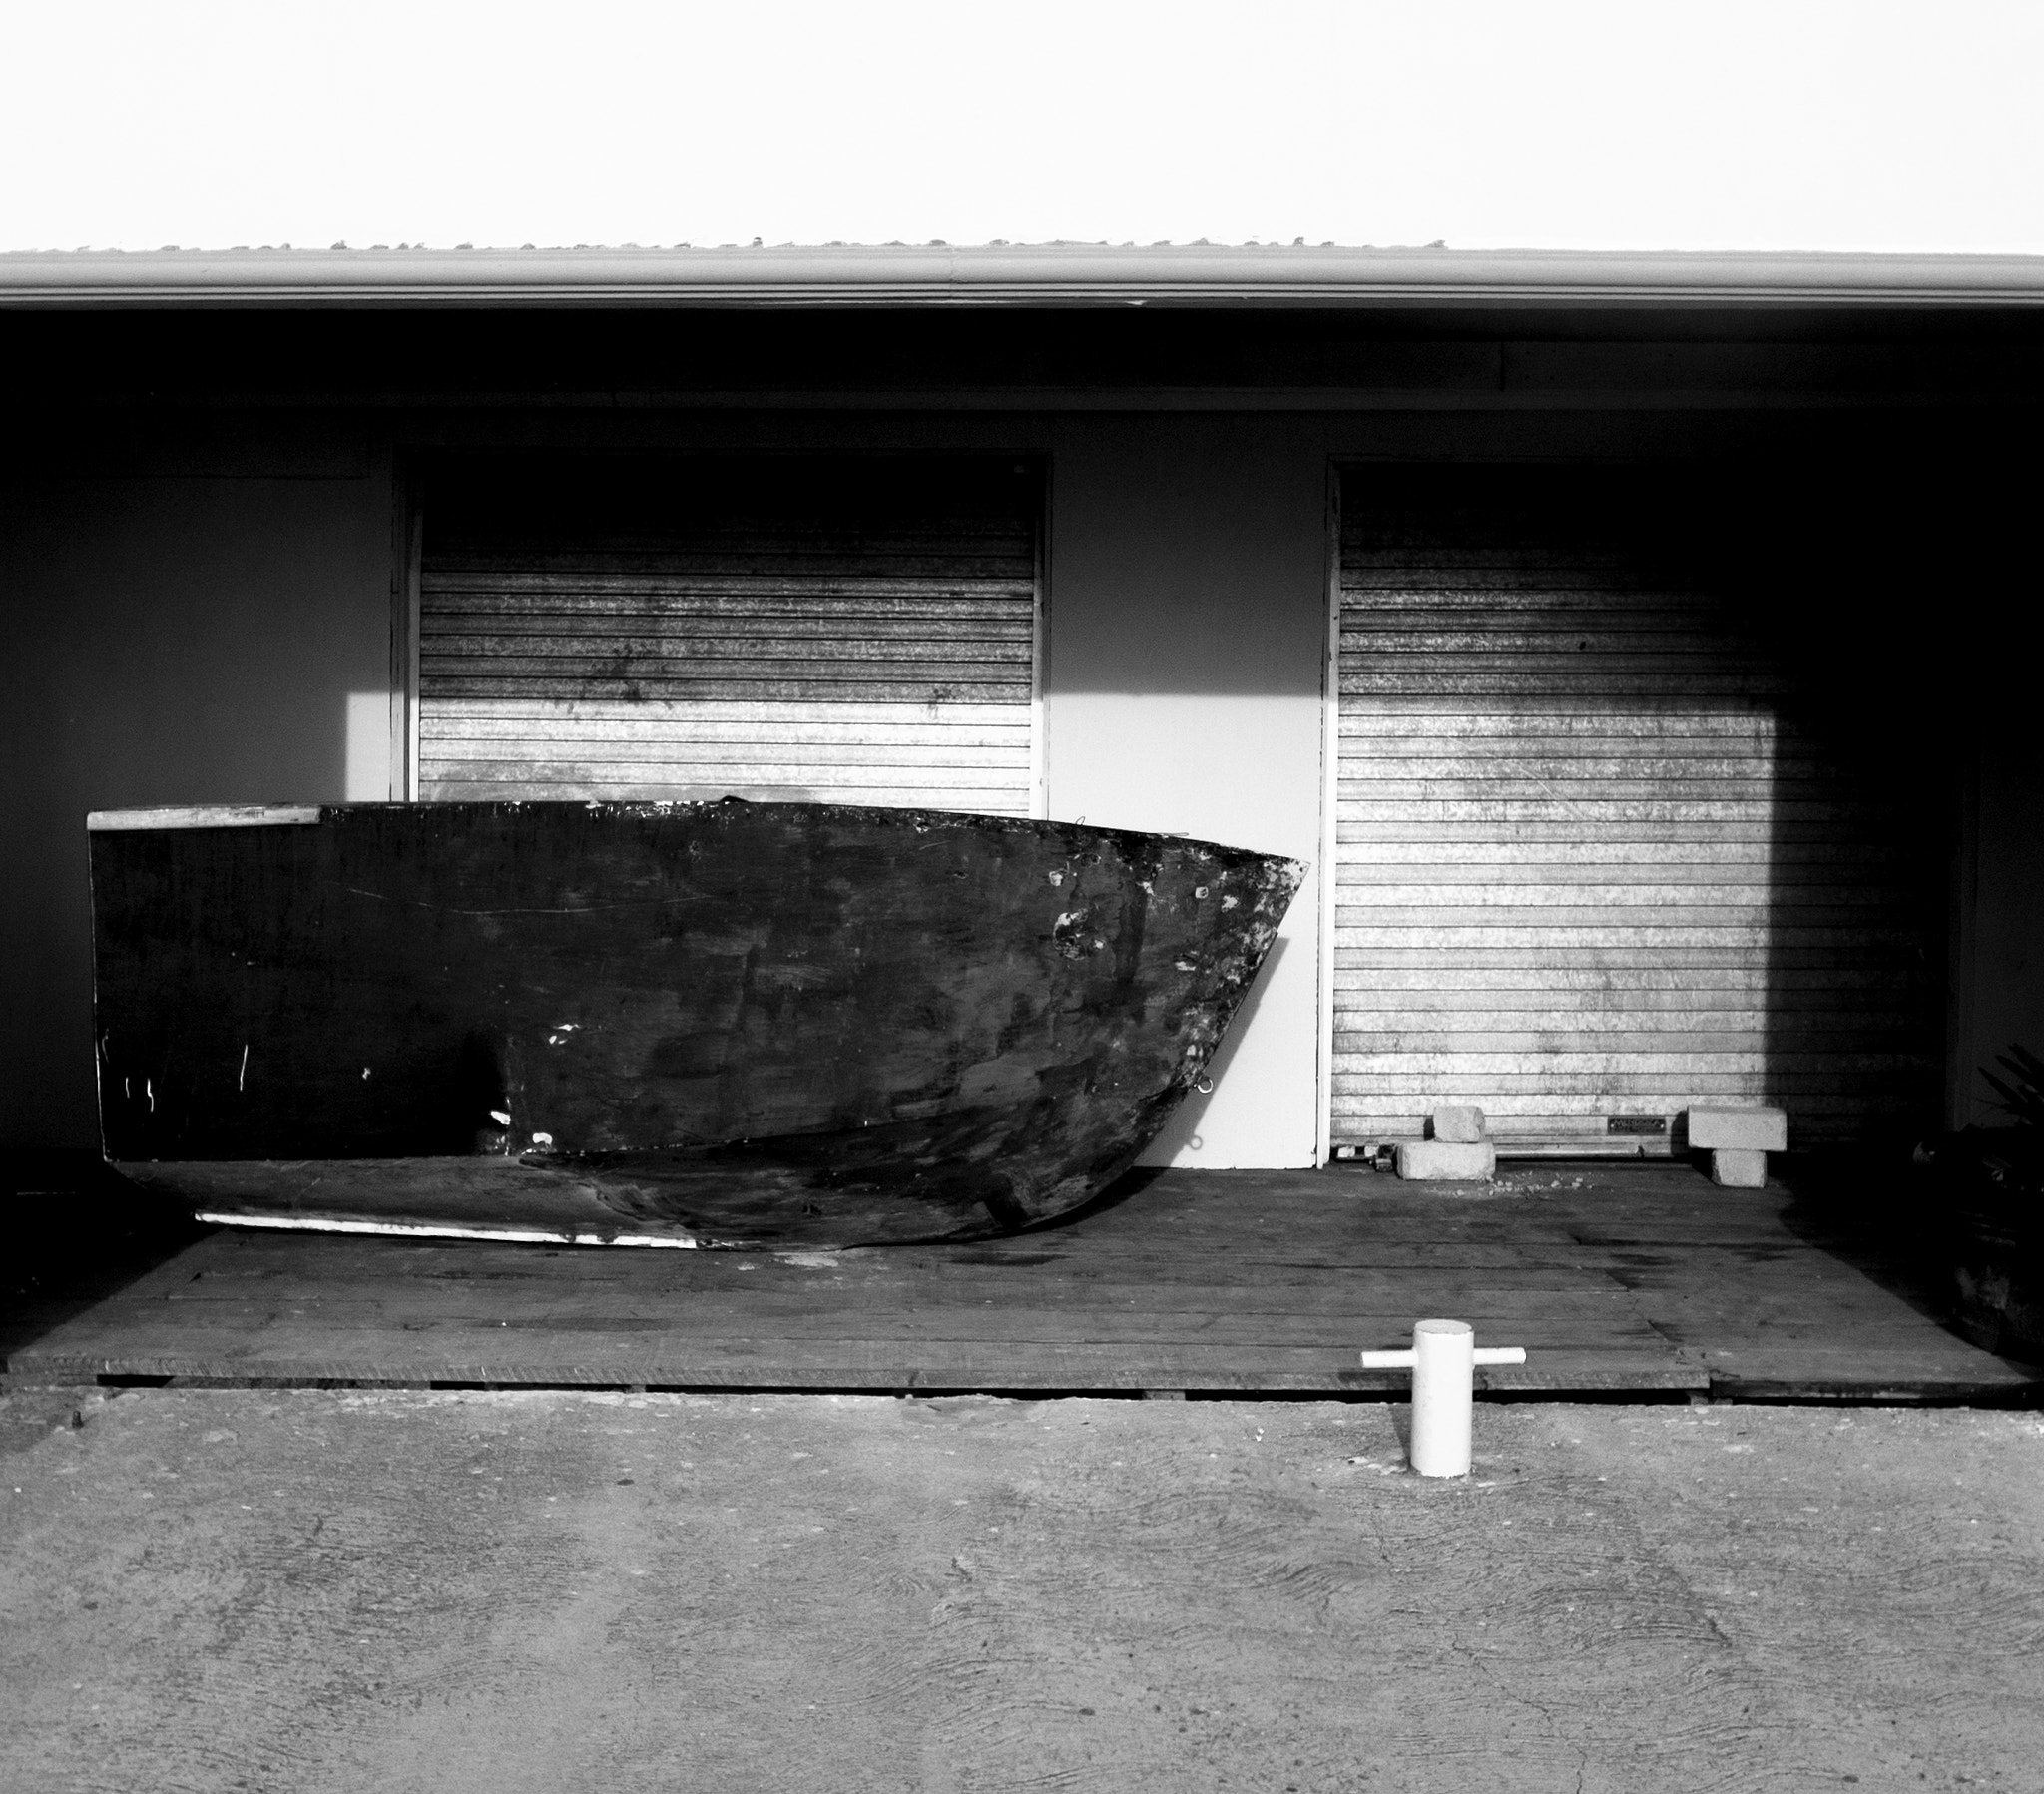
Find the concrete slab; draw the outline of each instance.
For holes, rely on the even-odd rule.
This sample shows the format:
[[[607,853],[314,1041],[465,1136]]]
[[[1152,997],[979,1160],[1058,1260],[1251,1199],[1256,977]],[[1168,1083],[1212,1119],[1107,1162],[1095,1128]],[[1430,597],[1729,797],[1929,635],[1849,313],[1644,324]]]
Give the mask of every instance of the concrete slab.
[[[1687,1112],[1688,1141],[1694,1149],[1725,1149],[1780,1152],[1787,1149],[1787,1112],[1775,1107],[1695,1106]]]
[[[1428,1136],[1437,1140],[1466,1143],[1480,1141],[1486,1138],[1486,1123],[1484,1112],[1479,1106],[1462,1105],[1458,1106],[1443,1106],[1434,1110],[1428,1119]]]
[[[1457,1790],[2033,1786],[2044,1734],[2044,1420],[2020,1412],[1481,1405],[1472,1478],[1433,1484],[1403,1470],[1403,1405],[318,1391],[17,1391],[0,1406],[0,1784],[13,1788],[569,1791],[815,1789]]]
[[[1752,1189],[1764,1188],[1767,1180],[1767,1154],[1764,1150],[1720,1147],[1711,1151],[1711,1172],[1713,1182],[1722,1187]]]
[[[1439,1181],[1488,1181],[1496,1175],[1496,1151],[1488,1141],[1462,1142],[1447,1138],[1395,1142],[1395,1173],[1404,1180]]]

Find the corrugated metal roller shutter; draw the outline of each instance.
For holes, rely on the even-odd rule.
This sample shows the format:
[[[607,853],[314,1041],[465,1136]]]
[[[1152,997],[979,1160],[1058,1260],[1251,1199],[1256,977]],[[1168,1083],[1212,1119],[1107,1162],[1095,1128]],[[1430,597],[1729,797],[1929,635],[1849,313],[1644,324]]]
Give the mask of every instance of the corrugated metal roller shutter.
[[[1710,1098],[1774,1102],[1789,1110],[1792,1144],[1853,1138],[1884,1119],[1921,1121],[1932,1099],[1937,991],[1925,844],[1902,800],[1810,702],[1780,618],[1754,614],[1683,564],[1681,508],[1659,509],[1653,486],[1612,469],[1350,470],[1342,491],[1333,1139],[1348,1144],[1413,1133],[1436,1102],[1480,1103],[1502,1147],[1540,1151],[1667,1150],[1670,1133],[1630,1132]]]
[[[1031,463],[980,460],[742,458],[470,464],[427,479],[419,586],[418,795],[430,799],[498,796],[798,798],[1031,813],[1041,475]]]

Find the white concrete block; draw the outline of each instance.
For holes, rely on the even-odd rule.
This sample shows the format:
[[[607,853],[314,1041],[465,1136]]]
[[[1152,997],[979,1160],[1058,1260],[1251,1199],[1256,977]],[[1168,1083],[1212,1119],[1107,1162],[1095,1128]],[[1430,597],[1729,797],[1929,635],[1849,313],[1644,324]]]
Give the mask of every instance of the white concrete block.
[[[1464,1143],[1481,1141],[1486,1137],[1485,1117],[1481,1108],[1474,1106],[1444,1106],[1433,1111],[1428,1123],[1429,1136],[1434,1140]]]
[[[1465,1142],[1434,1139],[1395,1142],[1395,1173],[1403,1180],[1491,1180],[1495,1175],[1496,1155],[1494,1146],[1488,1141]]]
[[[1694,1149],[1731,1149],[1757,1151],[1778,1151],[1787,1150],[1787,1120],[1785,1111],[1771,1107],[1693,1106],[1688,1113],[1688,1140]]]
[[[1760,1149],[1735,1148],[1716,1148],[1712,1152],[1712,1180],[1721,1186],[1741,1188],[1765,1188],[1767,1177],[1766,1152]]]

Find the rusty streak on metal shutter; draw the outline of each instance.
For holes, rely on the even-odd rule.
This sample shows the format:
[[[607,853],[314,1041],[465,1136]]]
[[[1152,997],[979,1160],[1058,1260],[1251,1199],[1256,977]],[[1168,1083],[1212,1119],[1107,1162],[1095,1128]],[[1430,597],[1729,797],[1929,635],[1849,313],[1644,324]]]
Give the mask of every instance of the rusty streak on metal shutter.
[[[467,461],[427,477],[419,620],[419,795],[430,800],[502,796],[810,799],[1029,814],[1033,806],[1040,472],[1033,464],[981,459],[754,457]]]
[[[1504,1149],[1580,1153],[1667,1149],[1668,1142],[1609,1132],[1613,1115],[1673,1117],[1695,1100],[1772,1102],[1788,1109],[1793,1144],[1833,1142],[1924,1118],[1933,1099],[1936,999],[1923,843],[1898,798],[1808,702],[1788,618],[1759,614],[1684,563],[1680,535],[1698,523],[1644,477],[1608,469],[1349,470],[1342,496],[1332,1138],[1342,1144],[1415,1134],[1435,1102],[1479,1103]]]

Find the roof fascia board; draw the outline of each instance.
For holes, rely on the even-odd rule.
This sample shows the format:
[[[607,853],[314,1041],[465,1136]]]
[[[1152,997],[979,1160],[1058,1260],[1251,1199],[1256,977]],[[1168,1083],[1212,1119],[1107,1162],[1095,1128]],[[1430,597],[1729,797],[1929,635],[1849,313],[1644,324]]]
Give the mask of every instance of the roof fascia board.
[[[79,251],[0,253],[0,307],[41,309],[254,308],[901,307],[1506,307],[1703,305],[1766,308],[2044,306],[2044,256],[1982,255],[1421,250],[1277,247],[1058,245],[688,249]]]

